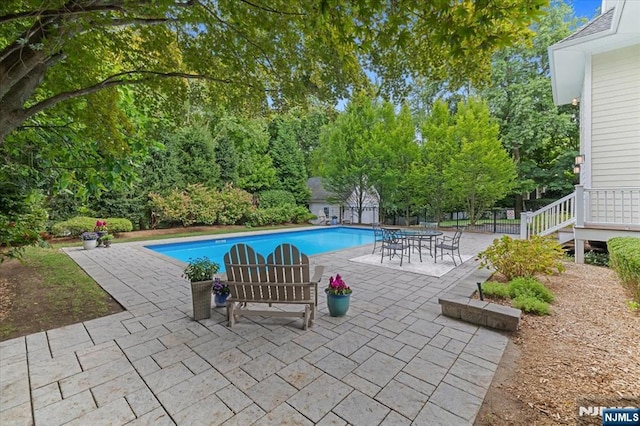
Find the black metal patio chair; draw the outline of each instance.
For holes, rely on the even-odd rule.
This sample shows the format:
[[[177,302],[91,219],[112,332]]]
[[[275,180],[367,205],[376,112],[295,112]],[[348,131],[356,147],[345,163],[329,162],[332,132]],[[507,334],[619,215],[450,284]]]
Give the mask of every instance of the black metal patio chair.
[[[438,250],[440,250],[440,255],[442,261],[444,253],[447,250],[447,254],[451,256],[455,266],[457,266],[455,256],[456,252],[462,264],[462,259],[460,253],[460,239],[462,234],[462,230],[457,229],[452,237],[445,236],[437,238],[434,246],[434,250],[435,254],[434,261],[437,263]]]
[[[410,263],[411,247],[409,242],[400,229],[383,229],[383,236],[381,250],[381,264],[386,254],[387,257],[391,258],[395,256],[399,253],[400,255],[400,266],[402,266],[405,250],[408,255],[408,260]]]
[[[383,229],[381,228],[379,223],[372,223],[372,228],[374,232],[374,245],[373,249],[372,254],[375,253],[376,247],[380,241],[382,244],[384,232],[383,234]]]

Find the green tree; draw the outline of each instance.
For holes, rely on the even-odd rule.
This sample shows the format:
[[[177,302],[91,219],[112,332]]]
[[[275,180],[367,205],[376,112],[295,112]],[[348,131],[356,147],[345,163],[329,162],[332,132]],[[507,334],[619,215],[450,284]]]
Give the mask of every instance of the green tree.
[[[251,193],[255,193],[265,190],[272,189],[276,181],[276,173],[271,156],[268,153],[269,135],[264,121],[259,119],[247,119],[236,116],[226,116],[217,125],[215,131],[215,140],[227,139],[232,142],[238,159],[237,163],[238,187]]]
[[[160,89],[169,90],[164,81],[175,78],[201,78],[210,83],[218,100],[243,105],[266,105],[267,96],[279,107],[312,93],[322,98],[335,98],[346,95],[348,88],[365,80],[361,64],[366,64],[382,78],[389,90],[400,89],[408,75],[428,74],[440,78],[449,77],[452,81],[479,80],[489,72],[490,52],[529,35],[527,27],[549,0],[499,0],[479,2],[468,0],[458,2],[407,0],[400,6],[396,2],[324,1],[319,4],[305,0],[273,0],[266,6],[247,1],[182,1],[168,0],[127,2],[108,0],[98,2],[87,0],[65,1],[5,0],[0,16],[0,141],[23,124],[42,124],[43,112],[62,103],[123,84],[143,86],[149,100]],[[92,130],[96,134],[110,134],[109,125]],[[63,114],[74,119],[80,109]],[[63,108],[52,113],[59,116]]]
[[[410,187],[413,201],[416,206],[426,208],[431,216],[437,221],[441,221],[444,212],[453,207],[451,195],[447,190],[447,179],[444,173],[458,149],[458,145],[452,136],[453,130],[453,119],[448,104],[442,100],[438,100],[433,105],[429,114],[420,126],[422,138],[420,161],[413,164],[410,173],[412,185]]]
[[[271,122],[269,126],[270,134],[269,153],[272,158],[276,174],[276,183],[274,188],[287,191],[293,194],[297,204],[306,204],[311,194],[306,184],[308,176],[306,170],[303,153],[296,138],[296,133],[297,121],[294,117],[288,116],[277,116]]]
[[[362,218],[366,194],[373,192],[370,174],[374,161],[371,148],[372,143],[371,132],[376,120],[375,104],[371,97],[364,93],[358,93],[349,101],[344,112],[340,114],[332,125],[326,127],[321,136],[321,145],[315,156],[317,167],[321,174],[325,188],[334,195],[334,200],[343,204],[355,191],[356,197],[355,202],[357,209],[359,223]]]
[[[556,107],[553,101],[547,47],[569,35],[578,22],[570,6],[560,1],[554,1],[541,20],[532,27],[535,34],[531,44],[517,43],[494,54],[492,62],[492,81],[491,86],[479,92],[487,101],[493,116],[497,118],[500,125],[500,138],[517,165],[518,176],[516,209],[518,213],[522,207],[522,195],[542,187],[563,194],[570,192],[575,178],[571,170],[579,143],[577,108],[570,106]]]
[[[411,164],[419,158],[419,151],[416,141],[416,131],[408,104],[403,103],[399,112],[395,113],[395,107],[389,102],[375,103],[377,120],[370,133],[371,145],[371,163],[369,167],[370,171],[371,183],[376,189],[379,195],[382,214],[392,214],[403,213],[407,221],[412,209],[412,202],[409,189],[411,184],[409,173]]]
[[[192,125],[176,130],[174,134],[168,135],[166,144],[176,160],[177,169],[185,184],[202,184],[208,187],[214,187],[219,186],[220,178],[220,169],[216,161],[215,149],[216,145],[214,138],[209,129],[208,125],[204,123],[194,123]]]
[[[237,185],[239,181],[238,169],[239,167],[239,157],[235,145],[234,140],[229,137],[229,132],[219,132],[216,136],[215,158],[220,170],[220,179],[223,184],[228,184]]]
[[[454,118],[452,137],[458,146],[459,151],[452,157],[444,170],[444,175],[446,180],[445,187],[452,192],[453,199],[465,205],[471,224],[475,224],[485,210],[504,197],[512,190],[516,176],[516,166],[498,139],[499,127],[491,118],[486,104],[471,97],[467,103],[460,103]]]

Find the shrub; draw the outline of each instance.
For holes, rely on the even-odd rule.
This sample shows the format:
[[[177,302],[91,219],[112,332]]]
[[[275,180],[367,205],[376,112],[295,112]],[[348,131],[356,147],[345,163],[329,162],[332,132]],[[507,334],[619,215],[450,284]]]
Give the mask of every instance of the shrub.
[[[495,282],[485,282],[482,286],[482,290],[484,295],[486,295],[490,297],[499,298],[505,299],[510,297],[507,285],[501,283]]]
[[[561,273],[564,269],[562,262],[564,254],[561,246],[551,238],[535,236],[528,240],[519,239],[515,240],[506,235],[499,239],[494,240],[493,244],[478,254],[481,260],[481,267],[493,268],[502,274],[509,280],[518,277],[533,276],[538,273],[550,275],[556,271]]]
[[[545,302],[538,299],[533,296],[519,296],[512,301],[512,306],[516,308],[520,309],[525,312],[530,313],[541,315],[550,315],[550,309],[548,303]]]
[[[222,189],[219,194],[219,205],[220,209],[217,222],[222,225],[229,225],[238,223],[241,219],[246,216],[252,207],[252,195],[243,190],[227,184]]]
[[[610,267],[615,270],[622,283],[629,288],[634,294],[635,299],[640,302],[640,238],[626,237],[616,237],[611,239],[607,242],[610,258]]]
[[[76,237],[87,231],[93,231],[97,221],[102,219],[108,223],[108,230],[113,233],[124,232],[130,232],[133,228],[131,221],[123,218],[95,218],[83,216],[79,216],[57,223],[52,226],[52,233],[56,236],[72,236]]]
[[[255,209],[248,213],[246,217],[246,226],[261,226],[282,224],[289,223],[307,223],[313,216],[306,207],[289,204],[285,204],[278,207],[274,207],[265,209],[261,208]]]
[[[152,205],[152,209],[158,213],[160,220],[172,222],[180,222],[183,226],[187,226],[191,224],[195,221],[189,210],[189,200],[187,196],[184,192],[179,192],[174,190],[165,197],[162,196],[156,193],[150,193],[149,196]]]
[[[609,267],[609,253],[603,253],[591,251],[585,252],[584,259],[585,263],[597,266],[602,266]]]
[[[238,223],[251,210],[251,195],[246,191],[226,185],[220,192],[200,184],[187,185],[184,191],[173,190],[166,197],[155,193],[149,194],[154,209],[160,216],[161,220],[172,222],[179,222],[185,227],[194,224],[212,225],[216,224],[227,225]]]
[[[292,205],[296,204],[294,195],[288,191],[284,190],[268,190],[260,193],[259,198],[259,207],[264,209],[273,207],[277,207],[288,204]]]
[[[550,290],[545,287],[542,283],[535,279],[530,277],[519,277],[508,283],[508,290],[509,294],[512,299],[516,299],[523,296],[526,297],[533,297],[544,302],[550,303],[554,301],[554,296]]]
[[[510,281],[507,285],[495,282],[487,282],[482,285],[483,293],[490,297],[506,299],[511,298],[513,307],[521,309],[525,312],[541,315],[547,315],[551,312],[548,303],[553,302],[555,296],[544,285],[534,278],[528,277],[520,277]]]

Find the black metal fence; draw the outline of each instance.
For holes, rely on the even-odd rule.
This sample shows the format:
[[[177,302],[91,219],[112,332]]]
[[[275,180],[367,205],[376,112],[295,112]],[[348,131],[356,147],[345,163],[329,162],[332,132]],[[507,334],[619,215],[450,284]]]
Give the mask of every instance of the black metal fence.
[[[445,214],[443,218],[439,223],[439,227],[444,228],[463,228],[478,232],[510,234],[518,235],[520,232],[520,218],[515,216],[515,209],[509,208],[494,208],[484,212],[474,225],[471,225],[466,212],[454,212]],[[403,215],[402,216],[387,217],[384,224],[403,226],[416,226],[423,222],[435,222],[433,218],[421,216],[410,216],[408,222]]]

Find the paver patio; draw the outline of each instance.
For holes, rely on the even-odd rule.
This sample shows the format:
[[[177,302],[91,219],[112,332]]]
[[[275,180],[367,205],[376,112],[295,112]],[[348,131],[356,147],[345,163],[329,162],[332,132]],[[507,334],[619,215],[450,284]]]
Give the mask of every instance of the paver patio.
[[[318,317],[309,331],[301,330],[301,319],[273,318],[242,319],[230,330],[226,325],[225,308],[214,308],[210,319],[196,322],[191,319],[191,299],[189,285],[181,276],[183,265],[144,249],[142,243],[120,243],[109,248],[86,251],[79,248],[67,249],[68,254],[127,310],[117,314],[0,343],[0,423],[4,425],[119,424],[187,425],[216,424],[234,425],[263,424],[373,424],[468,425],[474,421],[506,345],[506,335],[441,316],[437,297],[453,289],[458,281],[478,268],[478,260],[472,259],[439,278],[348,261],[371,252],[372,245],[311,256],[312,263],[326,265],[321,288],[327,285],[329,276],[340,273],[354,291],[347,317],[333,318],[328,315],[324,292],[320,291]],[[467,253],[476,253],[489,245],[496,235],[466,233],[461,242]]]

